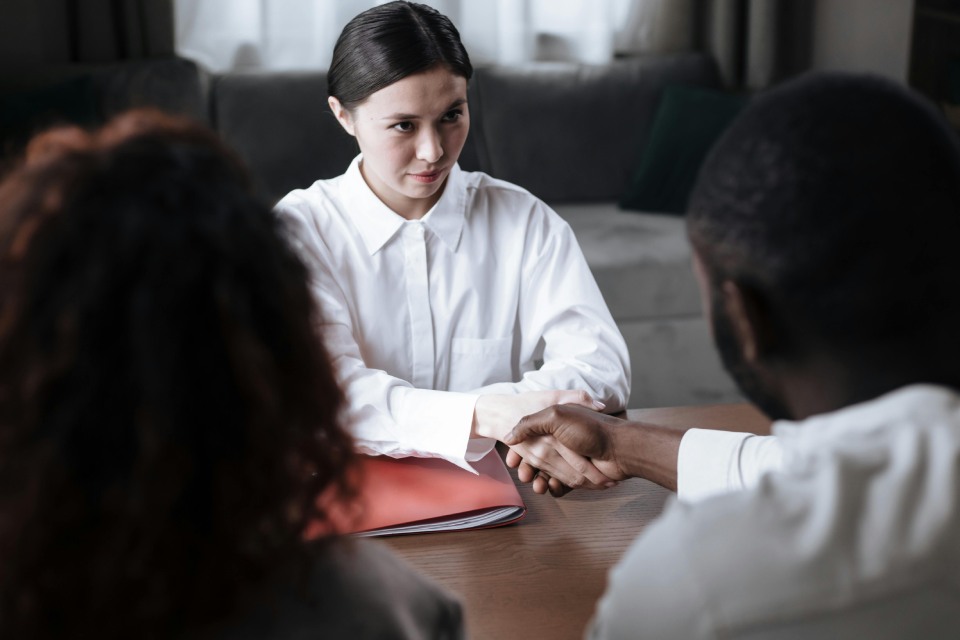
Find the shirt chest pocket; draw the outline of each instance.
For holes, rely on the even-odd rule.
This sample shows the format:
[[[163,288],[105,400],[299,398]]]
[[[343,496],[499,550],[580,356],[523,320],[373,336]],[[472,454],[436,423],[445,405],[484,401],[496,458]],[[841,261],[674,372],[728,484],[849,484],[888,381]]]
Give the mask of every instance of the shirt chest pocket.
[[[513,381],[513,369],[512,357],[513,337],[490,339],[452,338],[448,391],[470,391],[492,383]]]

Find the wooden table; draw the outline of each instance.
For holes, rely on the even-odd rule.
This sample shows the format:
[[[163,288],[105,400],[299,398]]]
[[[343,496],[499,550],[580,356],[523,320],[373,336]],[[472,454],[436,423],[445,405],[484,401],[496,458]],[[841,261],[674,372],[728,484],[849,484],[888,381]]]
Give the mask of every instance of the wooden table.
[[[525,640],[580,638],[605,585],[607,573],[642,529],[659,515],[671,493],[647,481],[632,479],[606,491],[576,491],[560,499],[534,494],[527,484],[518,486],[528,510],[525,519],[515,525],[487,530],[424,534],[383,539],[413,566],[459,596],[465,610],[468,636],[479,640],[521,638]],[[670,426],[712,428],[763,433],[769,433],[769,421],[747,404],[629,410],[628,419]]]

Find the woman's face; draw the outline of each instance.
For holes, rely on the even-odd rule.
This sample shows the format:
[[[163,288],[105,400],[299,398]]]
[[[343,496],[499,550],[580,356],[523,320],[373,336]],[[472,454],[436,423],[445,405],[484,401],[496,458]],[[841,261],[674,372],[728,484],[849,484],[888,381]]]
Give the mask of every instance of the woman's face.
[[[329,98],[331,108],[343,127],[357,139],[363,158],[360,170],[368,185],[385,204],[404,218],[415,219],[422,217],[440,198],[449,172],[458,159],[469,129],[469,114],[467,106],[467,80],[444,67],[439,66],[424,72],[408,76],[372,94],[352,110],[345,110],[336,98]]]

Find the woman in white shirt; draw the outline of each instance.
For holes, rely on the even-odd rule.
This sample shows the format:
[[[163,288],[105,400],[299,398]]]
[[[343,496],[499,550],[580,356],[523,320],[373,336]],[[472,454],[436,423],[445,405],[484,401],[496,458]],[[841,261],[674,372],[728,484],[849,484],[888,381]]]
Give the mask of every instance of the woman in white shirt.
[[[466,86],[473,70],[454,24],[431,7],[407,2],[392,2],[361,13],[346,26],[336,44],[329,74],[329,107],[344,129],[356,139],[361,152],[343,175],[288,194],[276,207],[313,269],[313,287],[325,316],[322,333],[349,401],[349,420],[362,451],[378,454],[443,458],[468,469],[524,416],[556,403],[576,403],[613,412],[626,407],[630,375],[627,348],[609,313],[569,226],[542,202],[523,189],[478,172],[463,172],[456,163],[470,128]],[[596,487],[611,484],[590,462],[548,438],[514,448],[526,463],[520,478],[529,480],[533,467],[541,471],[533,487],[539,492],[563,490],[559,485]]]

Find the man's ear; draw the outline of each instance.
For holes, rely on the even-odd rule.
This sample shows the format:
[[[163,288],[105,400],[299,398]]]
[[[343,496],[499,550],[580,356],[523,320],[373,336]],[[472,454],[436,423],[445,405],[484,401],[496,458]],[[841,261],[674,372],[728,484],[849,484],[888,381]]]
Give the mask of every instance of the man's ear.
[[[778,344],[782,337],[778,335],[776,324],[771,316],[769,303],[765,296],[756,289],[731,280],[725,280],[720,287],[721,300],[743,357],[746,362],[755,364],[771,353],[776,351]]]
[[[330,96],[328,99],[328,104],[336,119],[347,132],[349,134],[355,137],[355,132],[352,115],[340,102],[336,97]]]

